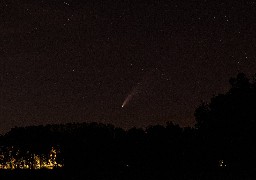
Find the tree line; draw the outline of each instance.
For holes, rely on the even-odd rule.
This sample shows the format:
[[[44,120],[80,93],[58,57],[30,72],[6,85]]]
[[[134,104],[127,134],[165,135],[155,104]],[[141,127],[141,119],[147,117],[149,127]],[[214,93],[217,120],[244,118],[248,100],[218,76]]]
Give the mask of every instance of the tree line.
[[[144,129],[134,127],[128,130],[121,129],[109,124],[93,123],[74,123],[54,125],[22,127],[17,127],[12,129],[0,138],[0,142],[2,154],[9,152],[10,147],[18,150],[20,154],[28,151],[32,154],[43,155],[49,157],[49,151],[53,148],[57,149],[55,163],[63,165],[61,168],[72,174],[82,174],[87,177],[99,177],[134,178],[145,177],[149,178],[170,177],[179,176],[192,173],[200,175],[204,172],[220,172],[229,171],[236,172],[240,171],[253,172],[256,168],[256,84],[256,78],[248,79],[245,74],[238,74],[236,78],[230,78],[230,90],[224,94],[219,94],[213,97],[208,104],[204,102],[195,110],[195,117],[196,123],[195,127],[188,127],[182,128],[178,125],[168,121],[165,125],[158,125],[150,126]],[[2,158],[1,161],[8,161]]]

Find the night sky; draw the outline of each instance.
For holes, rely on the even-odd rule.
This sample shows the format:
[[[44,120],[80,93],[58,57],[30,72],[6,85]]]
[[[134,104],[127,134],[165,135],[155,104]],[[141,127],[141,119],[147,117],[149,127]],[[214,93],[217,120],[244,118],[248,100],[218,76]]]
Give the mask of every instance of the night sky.
[[[226,3],[214,1],[200,1],[122,0],[63,0],[0,0],[0,133],[4,133],[14,126],[22,126],[55,123],[82,122],[92,122],[111,123],[122,128],[141,127],[157,124],[163,124],[169,120],[184,126],[192,126],[195,122],[193,114],[195,109],[203,101],[208,101],[213,95],[226,92],[229,88],[228,80],[239,72],[243,72],[250,76],[256,73],[256,1],[231,1]]]

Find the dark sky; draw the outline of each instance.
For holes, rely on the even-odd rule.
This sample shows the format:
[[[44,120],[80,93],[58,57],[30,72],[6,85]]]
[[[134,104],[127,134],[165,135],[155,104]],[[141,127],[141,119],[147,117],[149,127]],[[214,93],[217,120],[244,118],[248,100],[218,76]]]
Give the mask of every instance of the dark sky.
[[[256,73],[256,3],[252,1],[231,1],[226,3],[214,1],[200,1],[122,0],[29,0],[0,0],[0,133],[4,133],[14,126],[21,126],[54,123],[81,122],[89,122],[93,121],[113,124],[125,128],[136,127],[144,127],[151,124],[162,124],[168,121],[172,121],[183,126],[194,125],[193,112],[202,100],[208,101],[214,94],[223,93],[229,89],[228,79],[240,72],[244,72],[249,75]],[[129,102],[122,108],[122,104],[128,96]]]

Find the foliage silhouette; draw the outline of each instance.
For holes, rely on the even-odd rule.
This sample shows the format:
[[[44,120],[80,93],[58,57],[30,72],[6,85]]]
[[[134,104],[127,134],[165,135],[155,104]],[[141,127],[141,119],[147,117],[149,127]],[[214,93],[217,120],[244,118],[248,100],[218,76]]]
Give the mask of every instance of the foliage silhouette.
[[[220,94],[212,98],[209,104],[204,103],[196,109],[195,114],[197,122],[196,126],[200,133],[200,137],[207,151],[207,155],[209,162],[218,162],[218,160],[223,159],[228,162],[230,167],[241,169],[256,168],[253,162],[256,160],[255,152],[256,148],[255,144],[256,140],[256,87],[255,81],[251,81],[242,73],[235,78],[230,78],[231,89],[225,94]]]
[[[238,74],[236,78],[231,78],[230,81],[231,88],[227,93],[214,96],[209,103],[203,103],[195,110],[196,128],[188,127],[183,128],[168,121],[165,125],[158,125],[150,126],[144,129],[134,127],[128,130],[117,128],[110,124],[92,123],[72,123],[55,125],[20,127],[15,127],[11,131],[0,137],[0,164],[13,161],[20,162],[20,159],[27,159],[31,165],[31,169],[35,168],[34,156],[38,155],[40,159],[49,159],[49,151],[53,149],[57,156],[55,160],[58,164],[64,164],[63,169],[55,169],[54,172],[61,172],[58,178],[63,179],[64,174],[66,179],[164,179],[168,178],[179,179],[219,179],[219,177],[226,179],[249,179],[255,176],[252,172],[256,169],[255,163],[256,159],[256,110],[256,76],[251,80],[246,77],[245,74]],[[23,166],[13,166],[14,170]]]

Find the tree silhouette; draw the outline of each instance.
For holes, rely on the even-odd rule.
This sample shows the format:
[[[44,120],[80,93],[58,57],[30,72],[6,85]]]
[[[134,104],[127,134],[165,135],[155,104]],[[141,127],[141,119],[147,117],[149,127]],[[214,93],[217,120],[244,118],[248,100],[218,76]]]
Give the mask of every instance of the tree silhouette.
[[[248,167],[252,168],[256,166],[251,163],[256,160],[255,157],[256,127],[256,90],[255,82],[249,80],[245,75],[241,73],[235,78],[230,78],[231,89],[225,94],[220,94],[212,98],[209,104],[204,103],[196,109],[195,114],[197,123],[196,126],[201,134],[200,137],[207,152],[206,154],[208,162],[215,163],[223,159],[228,162],[230,167],[248,168]]]

